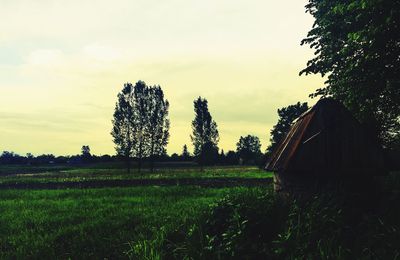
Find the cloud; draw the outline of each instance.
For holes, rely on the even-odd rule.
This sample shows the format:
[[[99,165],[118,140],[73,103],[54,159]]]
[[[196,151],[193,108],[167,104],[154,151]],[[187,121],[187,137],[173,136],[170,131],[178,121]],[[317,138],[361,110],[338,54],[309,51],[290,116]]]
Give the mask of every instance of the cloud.
[[[120,51],[115,48],[98,44],[93,44],[91,45],[85,46],[83,49],[83,53],[89,57],[90,58],[103,62],[114,61],[122,57]]]
[[[61,50],[53,49],[40,49],[34,51],[29,54],[27,59],[27,63],[34,66],[39,65],[52,66],[57,65],[61,63],[64,57],[63,53]]]

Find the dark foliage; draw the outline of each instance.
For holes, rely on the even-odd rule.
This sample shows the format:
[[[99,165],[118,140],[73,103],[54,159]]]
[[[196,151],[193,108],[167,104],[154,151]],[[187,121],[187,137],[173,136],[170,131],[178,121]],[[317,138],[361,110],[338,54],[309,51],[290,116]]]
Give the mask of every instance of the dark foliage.
[[[181,156],[184,161],[188,161],[191,160],[191,155],[188,150],[186,143],[183,147],[182,153]]]
[[[218,154],[218,149],[219,135],[216,122],[213,120],[211,115],[208,109],[208,102],[206,99],[199,97],[194,103],[195,118],[192,122],[192,135],[190,136],[194,147],[194,155],[198,161],[201,166],[214,163],[216,161]]]
[[[239,158],[238,154],[233,151],[228,151],[226,154],[225,159],[224,159],[226,164],[234,165],[238,164],[239,160]]]
[[[291,126],[294,120],[306,111],[308,110],[308,103],[303,103],[297,102],[296,104],[281,108],[277,110],[279,118],[277,124],[273,126],[273,127],[270,133],[271,134],[270,139],[270,144],[267,149],[267,154],[271,153],[275,150],[277,146],[286,135],[290,129]]]
[[[272,190],[267,191],[255,190],[250,190],[244,193],[231,194],[222,199],[216,206],[212,208],[206,220],[205,230],[207,238],[207,245],[205,248],[211,256],[217,257],[219,259],[268,259],[274,256],[273,252],[270,249],[274,240],[282,229],[286,214],[287,209],[281,204],[277,203],[273,195]]]
[[[257,161],[261,154],[261,144],[259,138],[256,136],[250,135],[248,135],[244,137],[241,136],[237,144],[236,143],[237,148],[237,152],[243,164],[253,163],[253,165]]]
[[[155,157],[160,156],[166,153],[165,147],[168,143],[169,135],[169,127],[170,123],[168,118],[169,102],[164,99],[164,95],[160,86],[148,86],[142,81],[138,81],[134,86],[129,83],[125,84],[122,90],[118,95],[118,100],[116,104],[113,120],[113,128],[111,133],[116,147],[117,154],[126,158],[128,170],[130,169],[130,158],[134,157],[138,159],[139,172],[144,158],[149,158],[152,166],[154,161]]]
[[[88,161],[90,161],[91,155],[90,151],[90,147],[87,145],[83,145],[81,149],[81,156],[83,160],[87,162]]]
[[[198,221],[167,234],[163,249],[167,258],[180,259],[186,258],[193,259],[396,259],[400,253],[399,245],[400,241],[400,212],[399,208],[394,206],[400,202],[400,197],[397,191],[400,183],[399,174],[393,174],[387,178],[381,189],[373,193],[359,193],[339,191],[321,194],[317,194],[301,199],[289,199],[282,200],[274,196],[272,190],[258,189],[246,190],[229,194],[201,216]]]
[[[400,16],[400,1],[396,0],[341,0],[337,1],[323,0],[310,0],[305,9],[315,18],[315,24],[301,44],[307,44],[315,50],[315,57],[308,62],[306,68],[299,74],[316,74],[327,75],[327,80],[324,88],[319,89],[311,96],[331,96],[343,102],[357,118],[375,132],[386,146],[394,147],[399,145],[400,133]]]

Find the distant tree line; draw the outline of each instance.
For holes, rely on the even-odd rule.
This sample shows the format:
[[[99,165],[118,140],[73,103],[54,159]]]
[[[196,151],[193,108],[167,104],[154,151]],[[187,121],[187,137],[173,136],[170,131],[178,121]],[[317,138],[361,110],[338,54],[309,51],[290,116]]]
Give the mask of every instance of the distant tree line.
[[[51,154],[45,154],[34,156],[29,153],[25,155],[20,155],[16,153],[8,151],[3,151],[0,155],[0,164],[43,165],[60,164],[83,165],[87,164],[104,163],[110,162],[115,163],[125,161],[124,157],[117,155],[101,155],[101,156],[90,154],[82,154],[67,156],[58,156]],[[222,149],[207,165],[224,165],[255,164],[260,161],[260,157],[253,160],[245,162],[241,159],[240,154],[234,151],[228,151],[226,154]],[[192,162],[196,162],[196,158],[190,154],[181,153],[181,154],[174,153],[170,155],[165,154],[155,157],[153,162],[163,163],[164,162],[176,162],[181,163]],[[151,166],[150,163],[149,158],[144,158],[142,161],[143,165]],[[138,158],[132,157],[131,160],[137,162]]]
[[[8,151],[3,151],[0,155],[0,164],[24,164],[31,165],[54,164],[63,164],[67,163],[74,164],[93,163],[100,162],[109,162],[113,161],[118,160],[117,156],[103,155],[100,156],[88,154],[81,154],[69,156],[56,156],[52,154],[44,154],[35,156],[28,152],[24,157],[24,155],[20,155],[16,153]]]

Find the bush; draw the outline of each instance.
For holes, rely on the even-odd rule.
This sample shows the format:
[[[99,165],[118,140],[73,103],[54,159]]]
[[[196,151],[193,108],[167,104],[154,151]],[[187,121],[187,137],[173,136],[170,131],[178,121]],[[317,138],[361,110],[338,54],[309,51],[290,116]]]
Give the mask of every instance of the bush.
[[[262,188],[237,188],[231,191],[224,197],[207,208],[202,210],[200,214],[179,224],[168,230],[163,229],[163,233],[155,237],[157,241],[148,241],[144,244],[136,247],[162,259],[398,259],[400,255],[400,207],[400,195],[393,187],[386,184],[386,188],[390,187],[390,191],[382,193],[358,193],[332,192],[328,194],[319,194],[298,200],[292,199],[281,200],[272,192],[272,187]],[[396,181],[391,181],[391,186]],[[391,175],[391,179],[397,179]],[[156,250],[151,249],[156,246]]]
[[[198,221],[186,227],[180,227],[168,235],[164,247],[166,254],[166,258],[183,259],[225,259],[229,258],[250,259],[264,258],[268,256],[272,257],[273,253],[270,249],[274,240],[283,228],[286,221],[287,211],[287,207],[276,198],[274,196],[271,188],[243,188],[242,190],[233,192],[229,194],[205,211],[203,215],[199,217]]]

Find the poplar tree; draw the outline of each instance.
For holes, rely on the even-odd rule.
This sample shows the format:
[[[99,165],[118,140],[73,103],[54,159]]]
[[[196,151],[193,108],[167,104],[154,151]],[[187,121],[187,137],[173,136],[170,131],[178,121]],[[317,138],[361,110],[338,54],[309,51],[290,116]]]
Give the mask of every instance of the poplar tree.
[[[206,99],[200,97],[194,101],[194,105],[195,117],[192,123],[192,135],[190,136],[194,147],[194,153],[202,169],[205,163],[210,163],[214,160],[218,153],[218,149],[217,145],[219,141],[219,135],[216,122],[213,120],[211,115],[208,109],[208,103]]]
[[[117,154],[124,156],[127,162],[128,172],[130,171],[130,158],[135,157],[138,161],[138,168],[140,173],[142,167],[142,163],[145,158],[150,158],[151,168],[153,170],[155,157],[166,153],[165,147],[168,144],[170,123],[168,117],[169,103],[164,97],[163,91],[160,86],[148,86],[142,81],[138,81],[134,86],[129,83],[125,84],[123,90],[118,95],[118,100],[115,109],[113,122],[113,129],[111,133],[116,147]]]

